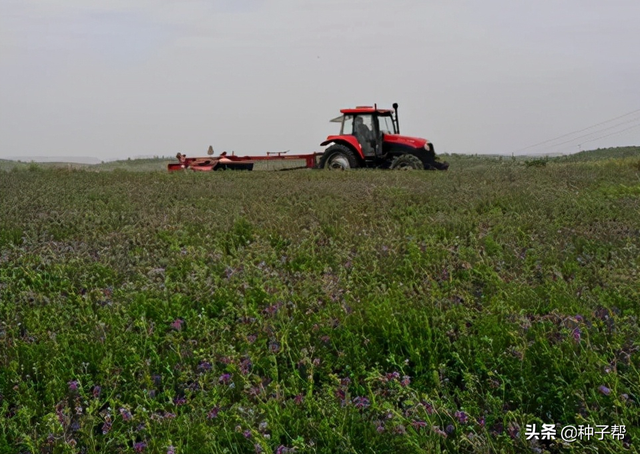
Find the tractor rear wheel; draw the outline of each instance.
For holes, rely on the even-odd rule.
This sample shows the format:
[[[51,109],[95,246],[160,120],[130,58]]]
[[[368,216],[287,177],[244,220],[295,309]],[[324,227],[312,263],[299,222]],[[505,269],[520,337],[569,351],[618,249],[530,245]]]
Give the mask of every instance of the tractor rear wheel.
[[[424,170],[424,164],[417,156],[407,153],[394,157],[390,165],[390,169],[395,170]]]
[[[351,149],[344,145],[339,144],[335,144],[326,149],[320,160],[319,167],[321,168],[333,170],[346,170],[359,167],[358,161]]]
[[[353,152],[349,147],[336,143],[325,150],[320,159],[320,169],[343,170],[354,169],[359,166],[358,164],[358,160]]]

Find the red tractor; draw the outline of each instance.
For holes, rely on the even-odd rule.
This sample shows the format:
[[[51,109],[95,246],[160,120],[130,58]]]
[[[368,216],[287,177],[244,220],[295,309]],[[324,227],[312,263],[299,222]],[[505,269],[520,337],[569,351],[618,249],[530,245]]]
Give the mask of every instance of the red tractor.
[[[447,170],[450,165],[446,162],[440,162],[436,157],[433,144],[425,139],[405,136],[400,135],[398,119],[398,103],[393,103],[393,110],[367,106],[341,110],[342,115],[330,121],[341,123],[341,130],[339,135],[329,136],[321,145],[330,145],[321,156],[319,167],[329,169],[347,169],[363,167],[384,168],[392,169]]]

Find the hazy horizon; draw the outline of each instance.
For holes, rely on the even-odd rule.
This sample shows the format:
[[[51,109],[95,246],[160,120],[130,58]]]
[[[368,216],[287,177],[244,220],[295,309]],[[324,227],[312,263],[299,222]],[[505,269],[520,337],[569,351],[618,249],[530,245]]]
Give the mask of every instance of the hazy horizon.
[[[553,0],[535,3],[457,0],[444,3],[404,0],[391,3],[378,0],[305,0],[226,0],[177,2],[165,0],[114,1],[81,0],[3,0],[0,11],[0,157],[89,157],[105,160],[142,156],[204,155],[208,146],[241,154],[261,154],[267,151],[314,152],[327,135],[335,133],[338,126],[329,122],[342,108],[362,105],[388,106],[398,101],[402,134],[430,138],[438,152],[469,154],[566,154],[588,149],[640,145],[640,63],[637,58],[639,1]]]

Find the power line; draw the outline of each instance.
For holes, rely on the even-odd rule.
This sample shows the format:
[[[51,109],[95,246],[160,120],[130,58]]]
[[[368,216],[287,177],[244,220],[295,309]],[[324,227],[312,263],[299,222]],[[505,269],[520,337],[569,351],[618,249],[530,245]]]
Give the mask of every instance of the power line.
[[[638,124],[637,124],[619,131],[618,131],[602,136],[582,142],[580,145],[591,142],[596,141],[601,139],[619,134],[630,130],[633,129],[640,127],[640,123]],[[571,147],[569,147],[564,148],[567,149]]]
[[[631,112],[625,114],[593,125],[585,128],[562,135],[555,138],[546,140],[520,149],[515,151],[514,153],[518,153],[522,151],[540,146],[556,140],[560,139],[597,127],[617,120],[634,114],[640,112],[640,108]]]
[[[563,145],[569,143],[579,141],[579,139],[586,138],[590,136],[614,129],[627,124],[636,122],[640,121],[640,117],[639,117],[613,126],[598,130],[588,134],[578,136],[570,140],[559,143],[551,146],[552,148]],[[581,141],[583,144],[592,140]]]

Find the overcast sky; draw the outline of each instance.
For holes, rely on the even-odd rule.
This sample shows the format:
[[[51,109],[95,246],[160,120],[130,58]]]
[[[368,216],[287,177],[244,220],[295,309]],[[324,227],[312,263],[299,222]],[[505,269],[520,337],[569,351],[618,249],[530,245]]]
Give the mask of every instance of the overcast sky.
[[[204,155],[208,146],[241,154],[285,150],[313,153],[328,134],[335,133],[338,125],[328,122],[346,106],[399,103],[402,134],[429,138],[439,152],[453,153],[574,152],[582,149],[640,144],[640,0],[210,0],[206,1],[130,0],[0,0],[0,158],[35,156],[91,156],[106,159],[154,155]],[[584,132],[535,147],[529,146],[623,116]]]

